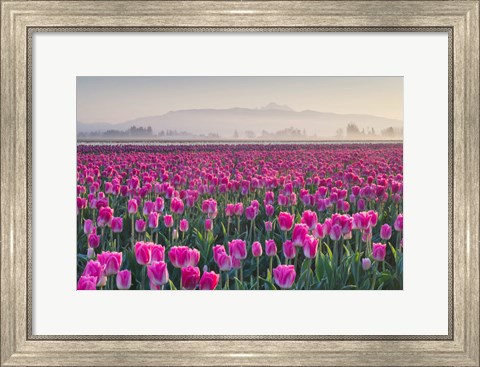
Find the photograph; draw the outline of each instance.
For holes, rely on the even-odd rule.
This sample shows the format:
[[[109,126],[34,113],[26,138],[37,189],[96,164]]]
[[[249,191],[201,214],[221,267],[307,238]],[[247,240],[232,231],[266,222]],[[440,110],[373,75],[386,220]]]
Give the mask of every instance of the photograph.
[[[233,290],[239,291],[306,290],[403,290],[403,155],[404,79],[400,76],[76,76],[76,193],[77,219],[76,267],[77,290]]]

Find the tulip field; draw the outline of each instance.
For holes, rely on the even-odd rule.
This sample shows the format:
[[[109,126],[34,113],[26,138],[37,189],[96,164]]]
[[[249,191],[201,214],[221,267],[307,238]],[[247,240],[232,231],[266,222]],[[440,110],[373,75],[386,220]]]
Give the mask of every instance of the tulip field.
[[[109,145],[77,144],[77,290],[372,290],[403,289],[403,144],[391,143],[361,143],[341,144],[299,143],[279,144],[127,144]]]

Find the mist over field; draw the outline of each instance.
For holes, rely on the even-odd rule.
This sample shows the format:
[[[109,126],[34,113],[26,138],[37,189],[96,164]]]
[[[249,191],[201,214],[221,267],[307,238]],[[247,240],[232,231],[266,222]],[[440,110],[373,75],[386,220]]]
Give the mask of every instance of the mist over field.
[[[372,140],[401,140],[403,136],[403,79],[398,77],[77,77],[77,135],[79,140],[117,139],[126,140],[139,139],[177,141],[187,140],[266,141]]]

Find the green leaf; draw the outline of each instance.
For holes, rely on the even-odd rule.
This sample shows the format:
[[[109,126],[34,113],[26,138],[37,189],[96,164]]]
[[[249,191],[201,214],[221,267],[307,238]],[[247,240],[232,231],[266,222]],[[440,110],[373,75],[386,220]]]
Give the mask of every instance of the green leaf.
[[[266,290],[275,290],[277,289],[273,283],[267,279],[265,279],[261,277],[258,278],[263,281],[264,281],[264,285]]]
[[[171,280],[169,280],[169,284],[170,290],[177,290],[177,289],[174,284]]]
[[[237,278],[236,277],[234,278],[236,285],[236,289],[239,290],[245,290],[244,284]]]

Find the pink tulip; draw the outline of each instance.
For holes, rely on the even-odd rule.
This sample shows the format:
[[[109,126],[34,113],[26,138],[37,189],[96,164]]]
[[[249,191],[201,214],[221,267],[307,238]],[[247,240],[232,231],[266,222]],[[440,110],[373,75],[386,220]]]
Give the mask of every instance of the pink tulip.
[[[188,266],[195,266],[198,264],[200,257],[200,252],[196,249],[191,249],[186,246],[172,246],[169,251],[168,256],[173,266],[177,268],[184,268]]]
[[[240,259],[238,259],[233,256],[231,256],[231,260],[232,268],[235,269],[240,269],[242,268],[242,264]]]
[[[184,211],[184,205],[183,201],[179,198],[173,197],[171,203],[171,207],[170,207],[172,212],[178,214],[182,214]]]
[[[150,264],[152,255],[150,243],[138,242],[135,245],[134,250],[137,263],[141,265],[146,265]]]
[[[374,259],[375,260],[380,262],[384,261],[386,254],[386,244],[378,243],[373,243],[372,256]]]
[[[310,235],[306,235],[304,240],[303,247],[303,251],[306,258],[308,258],[312,259],[316,256],[318,248],[318,239]]]
[[[267,256],[271,257],[276,255],[277,251],[277,247],[274,240],[267,240],[265,244],[265,251]]]
[[[113,209],[109,207],[104,207],[100,208],[97,220],[97,224],[99,227],[110,226],[112,218],[113,218]]]
[[[105,265],[102,265],[99,261],[89,260],[86,265],[84,270],[82,274],[84,276],[93,276],[97,278],[97,286],[103,284],[105,276]]]
[[[274,202],[274,193],[270,191],[265,193],[264,205],[272,205]]]
[[[200,280],[199,285],[199,289],[202,290],[214,290],[217,286],[219,282],[220,276],[213,271],[209,272],[204,272]]]
[[[264,223],[265,227],[265,231],[268,233],[272,232],[273,228],[272,222],[268,221],[267,221],[265,222]]]
[[[317,223],[313,231],[313,234],[315,238],[320,239],[324,238],[325,234],[324,232],[323,225],[319,223]]]
[[[228,217],[230,217],[234,215],[235,211],[235,205],[233,204],[227,204],[225,210],[225,215]]]
[[[187,232],[189,228],[189,224],[188,220],[184,219],[181,219],[180,222],[179,226],[179,230],[182,232]]]
[[[231,256],[239,260],[242,260],[246,258],[247,254],[245,241],[244,241],[240,239],[235,239],[228,243],[229,248],[229,252]]]
[[[97,277],[95,276],[85,275],[80,277],[77,286],[77,290],[96,290],[97,282]]]
[[[127,210],[129,214],[136,214],[138,211],[138,204],[136,200],[134,199],[129,199],[127,205]]]
[[[214,219],[217,215],[217,201],[212,198],[205,200],[202,203],[202,212],[208,215],[208,217]]]
[[[95,226],[92,220],[88,219],[84,221],[84,232],[87,236],[95,231]]]
[[[305,224],[301,223],[299,224],[295,224],[292,234],[292,241],[295,246],[302,247],[305,239],[305,237],[308,233],[309,230],[307,225]]]
[[[200,271],[198,267],[189,266],[181,269],[181,284],[182,288],[187,290],[191,290],[195,289],[200,279]]]
[[[88,236],[88,243],[89,247],[94,248],[98,248],[100,243],[100,236],[94,233],[93,233]]]
[[[173,227],[174,223],[173,218],[171,215],[165,215],[164,218],[164,225],[168,228],[169,228]]]
[[[342,229],[341,225],[337,224],[334,224],[331,228],[329,232],[329,234],[330,238],[334,241],[338,241],[341,238],[342,234]]]
[[[216,262],[219,267],[220,271],[230,271],[232,268],[232,259],[233,257],[225,253],[227,252],[220,252],[217,256],[217,260]]]
[[[308,210],[307,210],[303,212],[301,222],[302,223],[307,225],[308,229],[310,229],[310,230],[314,229],[318,221],[317,214],[318,213]]]
[[[165,261],[165,247],[161,245],[158,245],[153,243],[149,243],[151,251],[151,262]]]
[[[152,211],[148,216],[148,224],[149,228],[153,228],[153,229],[158,227],[159,214],[155,211]]]
[[[136,232],[140,233],[145,232],[146,226],[146,222],[142,219],[140,219],[135,221],[135,228]]]
[[[97,256],[97,260],[103,265],[105,266],[105,275],[108,276],[117,274],[120,268],[122,261],[122,253],[120,252],[111,252],[105,251],[107,252],[103,252]]]
[[[130,289],[132,280],[131,272],[128,270],[122,270],[117,273],[116,280],[116,284],[118,289],[121,290],[126,290]]]
[[[235,208],[234,212],[236,216],[240,216],[242,215],[244,210],[243,203],[237,203],[236,205],[235,203]]]
[[[265,208],[266,215],[269,217],[272,217],[274,214],[274,207],[271,205],[266,205]]]
[[[396,219],[394,223],[394,227],[396,231],[403,231],[403,214],[399,214]]]
[[[218,256],[223,253],[226,253],[225,247],[222,245],[215,245],[212,250],[213,252],[214,261],[218,264]]]
[[[111,228],[113,233],[121,233],[123,229],[123,219],[120,217],[113,217],[111,221]]]
[[[164,208],[164,201],[162,197],[157,197],[155,200],[154,210],[159,213],[163,212]]]
[[[261,256],[263,252],[262,247],[260,243],[260,242],[257,241],[252,244],[252,255],[255,257],[259,257]]]
[[[283,231],[287,231],[291,229],[293,225],[294,216],[287,212],[281,212],[278,217],[278,220],[280,228]]]
[[[143,209],[143,214],[147,216],[148,215],[155,210],[155,203],[150,201],[146,201],[144,204]]]
[[[380,231],[380,238],[384,240],[388,240],[391,238],[392,234],[392,229],[390,225],[386,224],[385,224],[381,226]]]
[[[161,286],[169,282],[169,276],[168,272],[167,265],[165,262],[161,261],[156,261],[151,263],[151,264],[147,266],[147,274],[150,281],[150,282],[154,284],[154,285]]]
[[[288,240],[286,240],[283,244],[283,253],[286,259],[292,259],[295,257],[296,253],[296,248],[292,241]]]
[[[207,218],[206,220],[205,218],[205,222],[204,226],[206,231],[212,231],[213,229],[213,221],[209,218]]]
[[[362,258],[362,269],[365,271],[369,270],[371,266],[371,260],[368,258]]]
[[[246,219],[252,221],[250,220],[254,220],[257,214],[257,212],[253,206],[248,206],[245,211]]]
[[[281,288],[286,289],[291,288],[295,280],[296,274],[295,270],[293,265],[280,265],[273,269],[273,274],[275,283]]]

